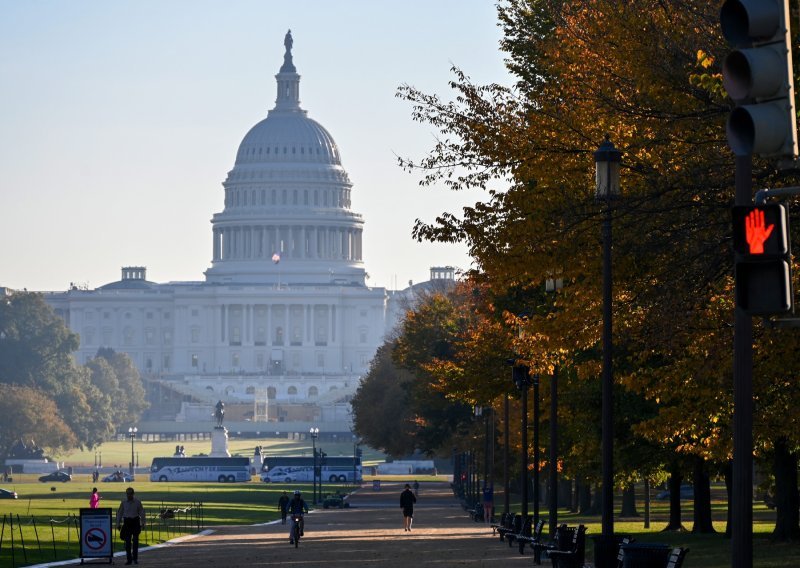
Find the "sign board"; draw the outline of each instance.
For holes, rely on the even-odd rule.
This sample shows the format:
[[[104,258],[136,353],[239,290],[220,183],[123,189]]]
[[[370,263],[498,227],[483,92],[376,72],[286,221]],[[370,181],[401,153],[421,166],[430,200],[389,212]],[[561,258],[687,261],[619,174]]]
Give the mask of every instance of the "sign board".
[[[113,557],[112,535],[112,508],[101,508],[93,509],[83,507],[80,511],[80,558],[108,558],[110,562]]]

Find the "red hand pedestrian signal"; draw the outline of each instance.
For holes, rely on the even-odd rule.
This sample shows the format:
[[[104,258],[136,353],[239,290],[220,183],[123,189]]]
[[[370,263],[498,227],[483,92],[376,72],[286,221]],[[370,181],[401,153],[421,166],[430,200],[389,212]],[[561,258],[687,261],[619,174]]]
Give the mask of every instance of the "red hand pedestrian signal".
[[[746,241],[748,244],[750,254],[764,254],[764,244],[771,234],[774,228],[774,224],[766,226],[764,218],[764,210],[754,209],[747,216],[745,220],[746,224]]]

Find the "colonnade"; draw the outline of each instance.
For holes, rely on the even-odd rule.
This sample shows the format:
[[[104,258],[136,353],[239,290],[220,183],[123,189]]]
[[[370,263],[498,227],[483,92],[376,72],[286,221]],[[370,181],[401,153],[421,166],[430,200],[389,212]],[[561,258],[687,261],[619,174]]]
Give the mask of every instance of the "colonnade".
[[[281,225],[277,226],[244,226],[217,228],[213,229],[213,261],[228,260],[269,259],[277,252],[284,259],[336,259],[354,261],[362,261],[362,229],[350,227],[312,226],[302,225]]]
[[[326,345],[337,340],[337,304],[226,304],[220,306],[219,335],[221,342],[233,345]]]

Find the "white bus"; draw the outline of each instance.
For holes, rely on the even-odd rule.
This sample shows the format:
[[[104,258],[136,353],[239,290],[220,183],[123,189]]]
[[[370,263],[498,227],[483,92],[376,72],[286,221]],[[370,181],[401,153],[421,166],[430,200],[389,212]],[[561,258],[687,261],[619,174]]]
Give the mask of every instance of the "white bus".
[[[150,472],[150,480],[154,482],[183,481],[200,481],[207,482],[211,481],[226,482],[251,481],[250,470],[251,466],[250,459],[246,457],[158,457],[153,460]]]
[[[313,482],[313,457],[289,457],[276,456],[265,458],[260,480],[270,483]],[[323,465],[319,466],[321,480],[331,482],[362,482],[362,469],[360,459],[349,457],[326,457]]]

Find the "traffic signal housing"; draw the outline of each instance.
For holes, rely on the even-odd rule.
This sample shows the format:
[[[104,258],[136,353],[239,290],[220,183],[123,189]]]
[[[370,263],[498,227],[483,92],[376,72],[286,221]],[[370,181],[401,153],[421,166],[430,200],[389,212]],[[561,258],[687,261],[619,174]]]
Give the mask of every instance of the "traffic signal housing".
[[[771,204],[738,206],[733,207],[733,243],[736,256],[735,272],[736,286],[735,298],[737,307],[752,315],[775,315],[787,313],[793,309],[793,295],[791,281],[791,264],[789,240],[789,226],[787,210],[782,204],[772,203]]]
[[[789,18],[789,0],[726,0],[721,10],[720,18],[723,35],[736,49],[725,58],[723,65],[723,84],[727,92],[737,105],[730,113],[727,124],[727,134],[729,145],[736,155],[756,154],[765,157],[792,159],[798,156],[798,149]]]

